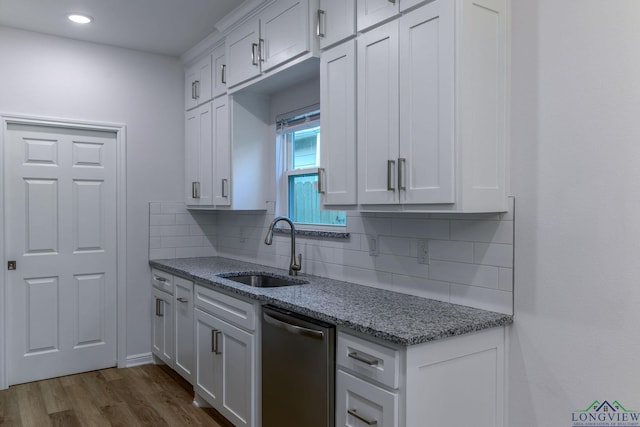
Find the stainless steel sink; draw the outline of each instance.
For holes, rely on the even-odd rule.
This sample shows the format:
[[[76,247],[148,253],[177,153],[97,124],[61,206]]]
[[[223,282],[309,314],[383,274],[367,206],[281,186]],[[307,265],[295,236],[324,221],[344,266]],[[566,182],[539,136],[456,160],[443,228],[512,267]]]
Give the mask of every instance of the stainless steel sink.
[[[242,274],[240,275],[232,273],[230,274],[225,274],[218,276],[220,277],[250,286],[255,287],[279,287],[295,285],[307,284],[307,281],[286,276],[271,275],[263,274]]]

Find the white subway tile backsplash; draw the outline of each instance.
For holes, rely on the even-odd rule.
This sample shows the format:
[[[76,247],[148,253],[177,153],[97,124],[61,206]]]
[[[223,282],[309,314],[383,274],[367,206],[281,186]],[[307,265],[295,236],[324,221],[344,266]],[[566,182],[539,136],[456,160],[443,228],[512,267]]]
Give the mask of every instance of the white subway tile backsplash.
[[[513,292],[513,268],[499,268],[499,289],[503,291]]]
[[[451,261],[471,263],[473,262],[474,252],[474,247],[472,242],[461,242],[446,240],[429,240],[428,247],[429,258],[435,260]]]
[[[478,221],[458,220],[456,221],[451,221],[451,240],[461,241],[484,242],[513,244],[513,225],[511,221]]]
[[[398,217],[391,220],[391,231],[390,235],[404,237],[408,237],[426,239],[449,239],[450,227],[450,222],[446,220],[416,219],[405,219],[399,214]]]
[[[401,275],[395,275],[393,279],[393,286],[392,290],[409,294],[442,301],[449,302],[450,298],[450,284],[446,282],[442,282],[428,279]]]
[[[514,201],[510,198],[510,211],[505,213],[468,215],[464,214],[374,213],[347,212],[347,239],[328,239],[298,235],[297,240],[297,253],[303,254],[303,272],[444,301],[508,313],[512,313],[513,277],[513,241]],[[150,219],[149,236],[149,255],[151,259],[218,255],[287,269],[290,261],[290,239],[288,235],[275,234],[271,247],[264,244],[264,238],[273,216],[273,212],[187,211],[183,203],[151,202],[149,206]],[[418,264],[418,245],[421,240],[427,241],[428,264]],[[372,238],[377,243],[374,257],[369,253]]]
[[[164,237],[167,236],[189,236],[190,234],[189,225],[167,225],[160,228],[160,235]]]
[[[176,220],[176,219],[175,215],[171,214],[152,214],[150,217],[150,225],[154,226],[155,225],[174,225]]]
[[[378,251],[382,254],[394,254],[400,256],[416,256],[416,240],[409,238],[379,235],[378,240]]]
[[[512,267],[513,263],[513,246],[508,244],[478,243],[474,243],[474,263],[478,264],[502,267]]]
[[[417,262],[417,258],[414,258],[384,254],[375,257],[375,269],[381,271],[402,275],[424,278],[428,278],[428,266],[425,264],[420,264]]]
[[[513,294],[505,291],[458,284],[451,284],[451,293],[450,302],[456,304],[464,305],[482,309],[506,313],[513,313]]]
[[[493,288],[498,289],[498,267],[480,265],[463,263],[442,261],[432,261],[429,266],[429,278],[436,280],[479,287]]]

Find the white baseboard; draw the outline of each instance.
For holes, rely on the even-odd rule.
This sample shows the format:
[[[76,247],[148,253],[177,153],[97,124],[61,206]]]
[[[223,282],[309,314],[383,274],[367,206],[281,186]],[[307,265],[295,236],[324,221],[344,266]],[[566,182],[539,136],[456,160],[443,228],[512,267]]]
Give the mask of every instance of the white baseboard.
[[[126,357],[125,368],[131,367],[148,364],[155,363],[153,358],[152,353],[142,353],[144,354],[131,355]]]

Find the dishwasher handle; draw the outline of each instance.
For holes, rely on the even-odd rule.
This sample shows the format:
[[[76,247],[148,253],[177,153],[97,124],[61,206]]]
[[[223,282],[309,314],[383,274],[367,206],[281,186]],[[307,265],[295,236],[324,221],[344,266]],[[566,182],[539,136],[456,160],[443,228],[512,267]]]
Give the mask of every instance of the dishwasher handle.
[[[282,329],[293,334],[305,336],[316,339],[322,340],[324,337],[324,332],[321,330],[317,330],[293,324],[283,319],[279,319],[270,314],[264,313],[263,311],[263,317],[265,322]]]

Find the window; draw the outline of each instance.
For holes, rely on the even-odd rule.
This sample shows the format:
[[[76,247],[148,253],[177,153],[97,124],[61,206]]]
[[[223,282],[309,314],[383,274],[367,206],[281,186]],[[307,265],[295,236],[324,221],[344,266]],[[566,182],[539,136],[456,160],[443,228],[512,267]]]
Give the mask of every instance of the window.
[[[280,189],[279,212],[289,216],[295,224],[321,226],[346,226],[346,211],[323,210],[318,189],[318,168],[320,164],[320,149],[321,139],[319,111],[315,110],[308,113],[294,116],[278,122],[278,134],[281,151],[282,165],[280,177]]]

